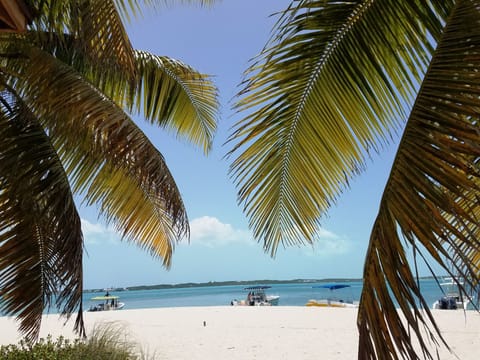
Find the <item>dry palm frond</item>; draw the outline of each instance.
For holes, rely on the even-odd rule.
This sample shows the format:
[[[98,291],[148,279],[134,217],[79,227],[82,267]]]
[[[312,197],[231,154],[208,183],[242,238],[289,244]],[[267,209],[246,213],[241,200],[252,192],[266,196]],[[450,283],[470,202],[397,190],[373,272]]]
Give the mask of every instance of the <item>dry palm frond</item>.
[[[79,310],[75,327],[83,334],[82,301],[82,236],[79,217],[72,199],[72,192],[84,197],[84,201],[90,205],[96,204],[108,223],[113,223],[122,235],[161,259],[166,267],[170,265],[175,242],[189,235],[188,219],[179,191],[163,157],[124,110],[142,110],[153,123],[175,130],[208,152],[216,127],[217,91],[208,77],[179,62],[133,50],[121,20],[127,12],[140,8],[137,1],[47,0],[33,4],[37,7],[28,34],[2,34],[0,41],[2,65],[0,83],[0,130],[2,134],[0,184],[0,302],[7,314],[18,315],[21,320],[21,329],[31,338],[37,338],[43,309],[51,304],[54,294],[64,315]],[[198,1],[203,5],[212,1]]]
[[[480,77],[476,70],[480,65],[480,57],[468,54],[480,52],[480,34],[476,25],[480,19],[479,3],[467,2],[458,6],[451,17],[433,58],[407,125],[381,204],[380,210],[371,236],[364,274],[364,284],[358,322],[360,330],[360,353],[363,358],[376,358],[373,354],[381,354],[386,358],[416,358],[409,329],[417,336],[427,357],[431,357],[422,338],[420,324],[428,325],[430,321],[441,337],[408,264],[400,232],[406,242],[418,252],[423,248],[452,275],[464,278],[467,285],[475,286],[479,276],[478,257],[480,246],[477,235],[479,231],[479,208],[478,201],[480,170],[476,164],[480,155],[479,109]],[[408,323],[403,324],[391,298],[378,296],[387,288],[391,290]],[[372,333],[372,327],[377,327],[379,323],[383,325],[381,334]],[[416,303],[420,299],[420,309]]]
[[[51,306],[53,301],[62,309],[62,313],[68,315],[75,310],[79,310],[76,327],[83,334],[82,305],[82,263],[83,241],[79,216],[76,210],[67,177],[49,138],[39,124],[38,120],[19,99],[15,93],[5,90],[0,95],[2,103],[0,114],[0,129],[2,141],[0,147],[0,215],[2,219],[0,233],[0,285],[3,311],[17,315],[21,321],[20,329],[30,338],[37,338],[43,309]]]
[[[73,188],[77,192],[86,193],[87,204],[99,204],[101,212],[108,222],[114,221],[119,231],[127,238],[133,240],[164,260],[165,265],[169,265],[175,240],[188,235],[188,221],[180,194],[162,156],[127,115],[115,104],[82,79],[80,75],[67,66],[63,65],[47,54],[32,50],[30,59],[24,63],[21,80],[16,85],[21,88],[25,100],[41,118],[42,124],[47,129],[71,179]],[[41,73],[36,69],[41,64]]]
[[[478,78],[480,42],[477,38],[480,3],[476,1],[455,2],[389,1],[329,1],[299,0],[292,3],[278,23],[276,35],[249,70],[237,106],[240,111],[252,110],[236,126],[229,140],[234,145],[229,155],[237,154],[230,170],[239,189],[239,201],[243,203],[255,236],[273,256],[280,244],[287,245],[314,241],[320,218],[346,187],[350,179],[361,171],[371,150],[380,150],[394,130],[408,121],[371,236],[365,267],[365,280],[358,322],[360,333],[359,359],[418,358],[409,336],[417,336],[424,357],[431,356],[420,329],[425,326],[428,336],[438,342],[438,330],[427,308],[407,256],[406,247],[412,247],[416,257],[427,257],[427,253],[453,274],[463,276],[473,285],[478,283],[478,164],[479,148],[478,114],[480,108]],[[400,307],[400,317],[390,291]],[[446,267],[449,262],[454,264],[455,271]],[[413,110],[409,118],[407,113],[413,105]]]

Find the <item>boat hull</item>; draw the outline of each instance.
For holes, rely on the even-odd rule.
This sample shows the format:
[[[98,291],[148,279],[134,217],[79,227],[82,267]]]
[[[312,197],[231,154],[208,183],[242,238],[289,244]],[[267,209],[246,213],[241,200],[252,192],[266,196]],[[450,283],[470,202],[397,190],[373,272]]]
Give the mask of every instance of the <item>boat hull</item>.
[[[279,302],[279,296],[272,296],[272,298],[265,301],[256,301],[252,303],[248,303],[247,301],[243,300],[233,300],[231,303],[232,306],[277,306]]]
[[[273,295],[269,295],[268,297],[267,295],[267,301],[270,305],[275,306],[277,306],[278,305],[280,296]]]
[[[324,299],[320,300],[316,300],[312,299],[313,300],[309,300],[306,304],[306,306],[313,307],[326,307],[347,308],[358,308],[359,305],[355,303],[351,303],[339,301],[330,300]]]
[[[123,303],[118,303],[117,306],[102,306],[105,304],[101,304],[94,306],[92,306],[88,311],[92,312],[103,311],[111,311],[120,310],[126,305]]]

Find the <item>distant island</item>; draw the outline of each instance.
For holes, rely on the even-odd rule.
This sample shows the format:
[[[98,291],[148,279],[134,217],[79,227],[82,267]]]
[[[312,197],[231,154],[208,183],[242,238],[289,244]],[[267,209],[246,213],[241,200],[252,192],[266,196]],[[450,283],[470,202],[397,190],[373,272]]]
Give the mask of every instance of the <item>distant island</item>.
[[[120,291],[151,290],[162,289],[183,288],[200,287],[225,286],[236,285],[271,285],[278,284],[301,283],[309,283],[329,281],[334,282],[347,282],[360,281],[363,279],[304,279],[282,280],[267,280],[234,281],[215,281],[198,283],[192,282],[187,283],[171,284],[146,285],[132,286],[128,287],[110,288],[107,290],[116,292]],[[87,289],[83,292],[100,292],[106,289]]]
[[[149,290],[166,289],[181,288],[204,287],[242,285],[265,285],[286,284],[305,283],[328,282],[355,282],[362,281],[362,278],[325,278],[323,279],[303,279],[281,280],[270,280],[266,279],[262,280],[236,281],[215,281],[198,283],[192,282],[187,283],[171,284],[145,285],[134,286],[126,287],[110,288],[107,290],[116,292],[123,291]],[[105,291],[105,289],[89,289],[84,291],[85,293],[100,292]],[[434,279],[430,276],[425,277],[421,277],[421,279]]]

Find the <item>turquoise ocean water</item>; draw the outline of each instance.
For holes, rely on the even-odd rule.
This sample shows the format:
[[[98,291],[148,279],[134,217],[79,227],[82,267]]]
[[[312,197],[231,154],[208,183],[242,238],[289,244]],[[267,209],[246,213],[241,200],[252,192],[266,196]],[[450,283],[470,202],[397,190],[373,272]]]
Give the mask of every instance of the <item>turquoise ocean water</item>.
[[[243,300],[249,292],[243,289],[248,285],[229,285],[227,286],[207,286],[146,290],[132,290],[111,292],[111,295],[118,295],[121,302],[125,303],[124,309],[140,309],[169,307],[214,306],[229,306],[232,299]],[[280,296],[279,306],[304,306],[308,300],[324,298],[328,290],[313,288],[313,286],[323,284],[331,284],[332,282],[318,282],[273,284],[266,294]],[[430,308],[435,300],[438,300],[442,295],[442,291],[434,280],[430,279],[420,280],[421,290]],[[337,291],[337,295],[345,300],[359,300],[362,289],[362,281],[348,281],[350,287]],[[90,298],[106,294],[102,292],[86,292],[83,296],[85,311],[97,303]],[[48,313],[56,313],[57,309],[51,308]]]
[[[120,301],[126,304],[124,309],[137,309],[167,307],[198,306],[228,306],[233,299],[243,300],[249,292],[244,289],[247,285],[229,285],[227,286],[207,286],[169,289],[122,291],[111,293],[120,297]],[[280,296],[279,306],[304,306],[309,299],[322,298],[329,291],[311,287],[332,282],[307,282],[305,283],[296,283],[274,284],[267,290],[267,294]],[[422,293],[430,307],[443,294],[434,280],[426,279],[420,281]],[[362,282],[356,281],[354,282],[345,282],[351,287],[336,291],[339,296],[346,300],[359,300],[362,289]],[[93,303],[90,299],[95,296],[104,295],[106,292],[84,293],[85,310],[89,308]]]

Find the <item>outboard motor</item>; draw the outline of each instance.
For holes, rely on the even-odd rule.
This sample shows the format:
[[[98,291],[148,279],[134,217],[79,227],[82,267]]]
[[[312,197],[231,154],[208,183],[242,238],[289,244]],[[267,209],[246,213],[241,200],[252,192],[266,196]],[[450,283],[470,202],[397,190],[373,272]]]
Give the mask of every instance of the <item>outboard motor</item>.
[[[453,298],[448,298],[448,309],[453,309],[451,310],[457,309],[457,304],[455,299]]]
[[[440,309],[449,310],[453,310],[457,309],[457,305],[455,299],[450,297],[441,297],[443,298],[439,299],[439,307]]]
[[[439,308],[443,310],[448,309],[448,299],[445,297],[443,297],[439,299]]]

